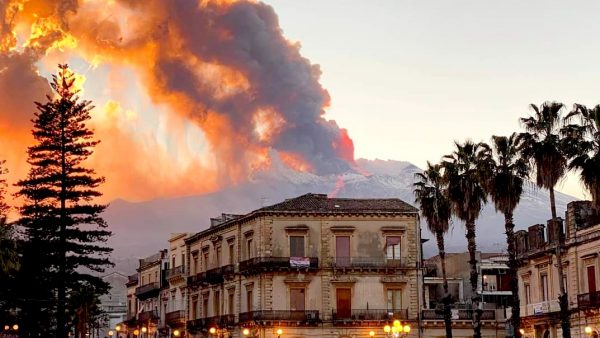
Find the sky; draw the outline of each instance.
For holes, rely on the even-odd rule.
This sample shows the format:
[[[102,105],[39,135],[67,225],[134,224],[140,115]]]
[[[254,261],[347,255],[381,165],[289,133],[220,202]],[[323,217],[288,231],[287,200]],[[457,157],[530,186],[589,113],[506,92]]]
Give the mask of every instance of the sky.
[[[492,135],[506,135],[520,130],[518,119],[531,113],[527,105],[552,100],[564,102],[570,110],[574,102],[592,106],[600,103],[597,92],[600,21],[600,3],[545,1],[457,1],[447,2],[384,0],[371,1],[337,0],[196,1],[130,0],[31,0],[22,5],[18,0],[0,2],[0,137],[0,158],[7,160],[9,183],[26,176],[25,149],[31,144],[30,123],[35,107],[33,101],[44,99],[57,64],[68,62],[77,74],[81,95],[95,104],[90,125],[101,142],[89,160],[97,172],[108,177],[103,187],[106,201],[121,198],[133,201],[209,193],[246,181],[257,170],[270,167],[274,154],[286,165],[297,170],[331,176],[352,168],[354,158],[405,160],[421,167],[451,152],[455,140],[489,141]],[[575,175],[571,174],[557,189],[580,198],[586,197]]]
[[[530,114],[529,105],[551,100],[565,103],[570,110],[574,102],[592,106],[600,103],[598,92],[600,39],[600,22],[596,19],[600,12],[600,2],[590,1],[411,1],[389,0],[365,1],[343,0],[317,1],[266,0],[277,12],[285,37],[302,44],[301,53],[320,66],[322,72],[321,81],[332,97],[326,116],[348,130],[354,141],[356,157],[404,160],[423,167],[427,161],[438,161],[442,155],[451,152],[453,140],[489,141],[491,135],[506,135],[520,130],[518,119]],[[571,175],[558,186],[562,191],[581,198],[585,197],[577,178]]]

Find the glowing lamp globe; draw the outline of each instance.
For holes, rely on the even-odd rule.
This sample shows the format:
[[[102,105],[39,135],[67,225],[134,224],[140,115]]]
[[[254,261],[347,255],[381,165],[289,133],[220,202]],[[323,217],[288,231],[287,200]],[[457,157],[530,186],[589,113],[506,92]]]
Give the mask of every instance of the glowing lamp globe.
[[[282,335],[283,334],[283,330],[281,329],[277,329],[277,332],[276,330],[277,335]]]
[[[244,336],[248,336],[250,334],[250,330],[248,328],[244,328],[243,330],[243,334]]]
[[[370,337],[374,337],[375,333],[375,332],[371,330],[369,333],[369,335]]]
[[[209,331],[211,334],[215,334],[216,332],[216,328],[215,327],[211,327],[209,330]]]
[[[175,337],[179,337],[180,335],[180,331],[178,330],[174,330],[173,332],[173,336]]]
[[[592,332],[592,328],[590,326],[586,326],[585,329],[584,328],[586,334],[591,334]]]
[[[405,325],[403,328],[403,331],[406,333],[410,333],[411,328],[410,327],[409,325]]]
[[[15,323],[12,327],[13,330],[17,331],[19,328],[20,327],[16,324]]]
[[[385,325],[384,328],[384,332],[386,333],[390,333],[391,331],[391,327],[389,325]]]

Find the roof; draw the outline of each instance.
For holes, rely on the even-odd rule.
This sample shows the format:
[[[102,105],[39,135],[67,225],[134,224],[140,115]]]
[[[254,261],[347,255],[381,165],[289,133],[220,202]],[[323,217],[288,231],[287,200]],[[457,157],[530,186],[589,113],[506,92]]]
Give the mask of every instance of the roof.
[[[328,198],[326,194],[315,194],[310,193],[294,198],[288,199],[280,203],[258,209],[257,212],[300,212],[323,213],[411,213],[419,211],[415,207],[397,198],[377,199],[332,198]]]
[[[292,198],[276,204],[255,210],[245,215],[234,215],[225,221],[188,237],[185,240],[186,244],[195,241],[201,236],[210,233],[215,230],[265,214],[332,214],[398,214],[409,213],[413,214],[418,212],[417,208],[397,198],[377,199],[333,198],[330,198],[324,194],[307,193],[307,194]]]

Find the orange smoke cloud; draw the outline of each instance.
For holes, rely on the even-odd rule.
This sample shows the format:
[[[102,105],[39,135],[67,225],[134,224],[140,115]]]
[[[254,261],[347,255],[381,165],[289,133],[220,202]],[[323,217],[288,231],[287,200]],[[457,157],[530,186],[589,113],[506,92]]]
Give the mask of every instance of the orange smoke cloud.
[[[70,0],[13,0],[0,4],[2,30],[0,40],[0,89],[23,88],[25,96],[8,95],[0,114],[0,129],[18,127],[18,133],[27,133],[34,100],[42,100],[48,89],[47,81],[38,75],[35,63],[73,55],[83,58],[94,68],[103,65],[133,69],[145,96],[157,107],[166,107],[163,129],[168,145],[154,133],[136,127],[146,112],[123,107],[117,97],[95,109],[92,126],[101,142],[90,160],[98,172],[107,176],[106,196],[137,199],[211,191],[246,180],[250,172],[270,164],[269,151],[278,151],[283,162],[294,169],[322,174],[335,174],[350,169],[354,161],[354,147],[348,133],[333,121],[324,119],[324,109],[331,102],[328,93],[319,83],[320,69],[300,54],[299,45],[290,42],[283,37],[274,9],[264,4],[247,1],[88,0],[79,2]],[[185,135],[190,124],[199,129],[208,147],[203,155],[191,149]],[[121,80],[110,78],[110,92],[126,91]],[[82,89],[93,80],[81,75],[78,85]],[[24,150],[27,143],[12,146]],[[19,115],[9,114],[17,108]],[[10,81],[18,81],[14,88]]]

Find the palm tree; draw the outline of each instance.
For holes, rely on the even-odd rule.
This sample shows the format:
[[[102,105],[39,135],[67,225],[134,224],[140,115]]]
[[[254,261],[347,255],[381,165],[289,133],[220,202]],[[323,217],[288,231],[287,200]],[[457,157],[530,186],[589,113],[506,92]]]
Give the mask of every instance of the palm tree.
[[[513,212],[518,204],[523,191],[523,185],[528,176],[528,168],[527,163],[520,155],[517,140],[518,134],[514,133],[508,137],[504,136],[492,136],[492,156],[489,160],[489,166],[487,166],[490,170],[486,178],[486,190],[491,199],[494,203],[496,211],[500,212],[504,215],[506,236],[509,258],[508,267],[508,272],[512,294],[510,301],[510,305],[512,310],[511,322],[516,336],[520,338],[520,314],[519,293],[517,272],[518,266],[516,258],[513,216]]]
[[[561,130],[562,135],[564,136],[567,150],[570,160],[568,165],[569,169],[578,170],[580,174],[581,181],[590,193],[592,200],[592,205],[596,214],[600,211],[600,104],[591,109],[579,104],[575,104],[573,109],[564,119],[565,125]],[[571,123],[574,118],[578,118],[578,124]]]
[[[414,183],[414,193],[422,215],[426,221],[428,228],[436,237],[437,244],[441,263],[444,294],[443,304],[444,306],[444,318],[446,333],[446,337],[452,338],[452,332],[451,311],[450,307],[451,297],[449,293],[446,271],[444,240],[444,235],[449,229],[449,225],[451,214],[450,207],[450,203],[447,196],[447,186],[443,181],[442,168],[440,164],[431,165],[428,161],[426,171],[414,174],[418,181]]]
[[[444,156],[443,164],[445,180],[448,185],[448,195],[453,213],[456,217],[465,222],[465,226],[467,231],[466,236],[468,243],[468,249],[470,258],[469,262],[471,267],[470,280],[472,291],[472,304],[474,311],[473,320],[474,338],[481,338],[481,314],[480,303],[481,299],[477,292],[478,278],[476,251],[476,221],[486,200],[486,193],[484,187],[483,165],[489,157],[490,147],[484,143],[475,143],[471,141],[467,141],[462,144],[455,142],[456,149],[452,154]]]
[[[560,291],[559,299],[561,324],[563,337],[570,338],[570,319],[568,305],[568,298],[564,283],[562,257],[562,249],[564,245],[563,231],[559,229],[556,211],[554,187],[567,171],[567,157],[565,151],[564,143],[559,134],[560,115],[565,106],[561,103],[553,102],[545,102],[539,107],[533,104],[529,105],[535,114],[520,120],[526,131],[518,136],[519,147],[524,158],[529,161],[535,172],[535,181],[538,186],[549,190],[552,221],[555,237],[558,241],[555,252],[557,261],[558,279]]]

